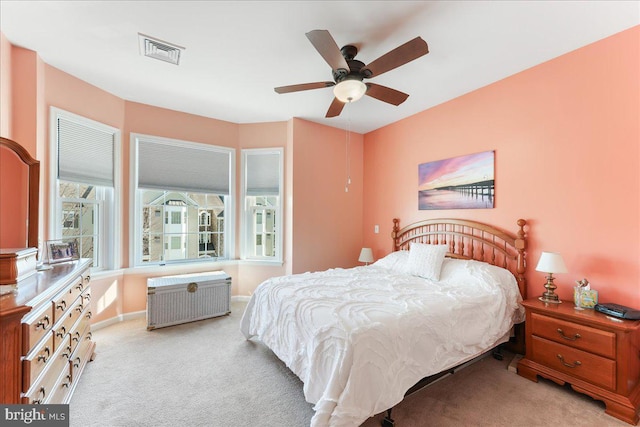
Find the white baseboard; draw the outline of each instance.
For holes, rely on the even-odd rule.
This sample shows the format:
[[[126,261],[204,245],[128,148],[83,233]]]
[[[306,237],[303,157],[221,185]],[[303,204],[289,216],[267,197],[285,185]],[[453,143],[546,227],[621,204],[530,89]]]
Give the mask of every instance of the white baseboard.
[[[92,324],[91,327],[92,331],[95,331],[123,321],[137,319],[146,317],[146,310],[142,311],[135,312],[122,314],[112,318]]]

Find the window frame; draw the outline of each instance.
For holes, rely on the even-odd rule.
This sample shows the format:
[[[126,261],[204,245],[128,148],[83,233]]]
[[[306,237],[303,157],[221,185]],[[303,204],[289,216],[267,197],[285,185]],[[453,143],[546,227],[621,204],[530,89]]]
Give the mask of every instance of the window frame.
[[[62,205],[63,201],[59,194],[58,163],[59,144],[57,131],[58,127],[57,122],[60,118],[113,135],[113,187],[101,186],[96,186],[96,200],[89,203],[96,203],[98,219],[97,232],[100,239],[96,248],[99,266],[92,266],[91,272],[114,270],[121,267],[121,231],[122,223],[120,214],[122,193],[121,188],[122,177],[121,156],[121,130],[108,125],[70,112],[57,107],[51,106],[49,112],[49,179],[48,228],[45,240],[57,240],[62,239],[63,219]],[[40,241],[38,246],[44,249],[44,242]],[[76,200],[81,203],[82,198]]]
[[[131,132],[130,137],[130,197],[129,232],[130,250],[129,259],[131,267],[141,268],[162,265],[223,261],[233,259],[235,252],[235,184],[235,148],[190,141],[155,136]],[[197,258],[173,260],[147,261],[143,262],[142,247],[143,238],[142,233],[142,199],[141,194],[144,189],[138,188],[138,145],[140,140],[147,142],[158,142],[170,145],[224,152],[229,155],[229,194],[224,196],[224,257],[210,258]],[[163,191],[189,193],[186,191],[168,190]],[[203,194],[200,190],[191,192]]]
[[[241,259],[251,261],[271,262],[281,264],[283,263],[283,241],[284,237],[283,224],[283,211],[284,155],[284,148],[279,147],[275,148],[264,148],[242,149],[241,152],[241,204],[242,208],[241,217]],[[279,157],[278,185],[277,204],[274,208],[268,208],[276,213],[276,219],[274,225],[277,230],[273,234],[276,241],[275,248],[276,256],[259,256],[255,255],[256,239],[257,234],[253,231],[253,215],[256,210],[262,210],[266,212],[265,208],[249,202],[256,197],[265,197],[274,196],[273,194],[255,195],[247,195],[247,156],[256,155],[272,155],[276,153]],[[264,228],[266,217],[262,214],[262,224]]]

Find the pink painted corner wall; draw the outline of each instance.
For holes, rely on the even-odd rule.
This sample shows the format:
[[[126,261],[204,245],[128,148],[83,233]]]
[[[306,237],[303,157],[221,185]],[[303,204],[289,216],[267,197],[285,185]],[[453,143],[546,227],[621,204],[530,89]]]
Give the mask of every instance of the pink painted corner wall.
[[[349,145],[349,158],[347,158],[346,131],[321,125],[300,119],[293,119],[292,172],[293,176],[291,193],[292,213],[294,220],[292,234],[292,247],[296,250],[291,255],[292,273],[321,270],[337,267],[352,267],[357,265],[362,242],[362,232],[363,192],[362,171],[363,135],[352,133]],[[345,188],[347,178],[347,161],[349,161],[351,182],[346,193]]]
[[[404,225],[426,218],[453,217],[477,219],[515,232],[518,217],[528,220],[528,296],[533,297],[543,292],[544,274],[534,271],[541,251],[557,251],[563,255],[570,273],[557,275],[558,293],[562,299],[571,300],[574,281],[586,277],[600,293],[600,301],[621,303],[640,308],[640,78],[640,27],[636,27],[547,62],[366,135],[364,143],[364,243],[373,247],[377,258],[390,251],[391,218],[398,217]],[[417,201],[417,164],[495,149],[496,200],[494,209],[473,210],[419,211]],[[380,224],[381,234],[373,234],[374,224]]]

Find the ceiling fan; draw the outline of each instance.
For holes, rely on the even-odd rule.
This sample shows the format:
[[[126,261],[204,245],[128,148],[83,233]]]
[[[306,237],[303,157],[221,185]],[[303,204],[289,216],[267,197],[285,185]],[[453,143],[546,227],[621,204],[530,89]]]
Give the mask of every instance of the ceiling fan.
[[[409,95],[394,89],[373,83],[364,83],[363,80],[378,76],[420,57],[428,53],[428,45],[421,37],[417,37],[406,43],[390,51],[367,65],[358,60],[354,59],[358,51],[354,45],[347,45],[339,49],[331,34],[326,30],[314,30],[306,33],[307,37],[326,62],[331,66],[334,81],[317,82],[277,87],[273,90],[279,94],[323,88],[334,87],[334,99],[326,114],[327,118],[339,116],[346,102],[355,102],[365,94],[381,101],[397,106],[404,102]]]

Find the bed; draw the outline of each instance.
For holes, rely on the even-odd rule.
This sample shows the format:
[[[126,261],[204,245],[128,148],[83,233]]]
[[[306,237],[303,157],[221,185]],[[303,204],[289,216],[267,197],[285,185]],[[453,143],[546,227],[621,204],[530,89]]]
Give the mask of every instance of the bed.
[[[305,399],[315,406],[310,426],[359,426],[370,417],[389,409],[401,401],[409,390],[422,380],[467,362],[509,341],[514,325],[524,321],[524,312],[520,303],[526,292],[525,269],[526,221],[520,219],[515,234],[471,220],[443,219],[421,221],[401,228],[398,219],[393,219],[392,252],[372,264],[348,269],[339,268],[271,278],[259,285],[249,300],[241,321],[241,330],[246,338],[259,340],[272,350],[302,381]]]

